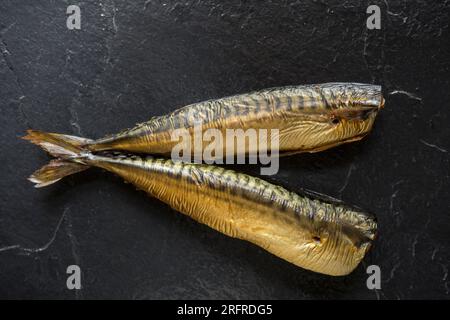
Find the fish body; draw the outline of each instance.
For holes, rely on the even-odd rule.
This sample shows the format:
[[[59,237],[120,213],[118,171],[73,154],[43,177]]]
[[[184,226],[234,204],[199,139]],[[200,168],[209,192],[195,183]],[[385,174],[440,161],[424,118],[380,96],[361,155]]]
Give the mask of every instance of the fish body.
[[[377,114],[384,104],[380,86],[368,84],[350,83],[327,83],[325,84],[309,85],[274,88],[213,100],[192,104],[177,110],[167,115],[155,117],[132,128],[110,136],[89,142],[84,147],[91,151],[117,150],[162,155],[168,156],[178,142],[172,135],[176,129],[186,129],[189,133],[192,145],[199,142],[201,146],[197,150],[203,150],[214,141],[194,141],[194,130],[197,125],[202,134],[209,129],[218,129],[225,138],[227,129],[242,129],[244,132],[249,129],[267,129],[269,142],[273,133],[278,137],[280,154],[321,151],[341,144],[361,139],[370,132]],[[254,153],[258,151],[259,145],[246,142],[245,153]],[[224,155],[228,152],[239,154],[239,150],[233,146],[232,151],[226,149],[231,145],[221,144],[223,150],[220,154]],[[277,128],[277,132],[271,131]]]
[[[53,161],[33,174],[29,179],[39,187],[49,185],[70,174],[81,171],[91,166],[105,169],[120,176],[140,189],[193,219],[229,236],[254,243],[277,256],[303,268],[325,274],[336,276],[348,274],[358,265],[371,245],[375,236],[377,225],[374,217],[356,208],[352,208],[336,201],[309,194],[300,195],[255,177],[210,165],[175,162],[169,159],[109,154],[94,154],[81,150],[79,146],[82,142],[55,136],[51,134],[30,131],[26,138],[39,145],[59,159]]]
[[[199,127],[202,135],[209,129],[218,129],[224,136],[229,129],[249,130],[268,129],[269,141],[272,128],[276,130],[279,153],[315,152],[362,138],[371,130],[377,113],[384,104],[380,86],[351,83],[329,83],[327,84],[276,88],[189,105],[168,115],[154,118],[133,128],[105,138],[94,140],[71,136],[30,130],[25,138],[38,145],[57,158],[33,174],[29,179],[39,187],[50,185],[68,175],[93,167],[103,168],[118,175],[150,195],[159,199],[178,211],[229,236],[249,241],[282,258],[300,267],[317,272],[335,276],[348,274],[360,263],[375,237],[377,225],[374,217],[357,208],[352,208],[336,201],[312,194],[296,194],[263,180],[240,173],[204,164],[192,164],[148,157],[114,155],[110,150],[166,155],[170,155],[178,141],[173,139],[173,133],[179,129],[188,130],[191,141],[195,145],[195,129]],[[245,153],[254,153],[260,149],[260,144],[246,144]],[[224,156],[229,154],[229,143],[222,145]],[[202,140],[201,151],[206,147]],[[233,145],[233,151],[236,155],[238,151]]]

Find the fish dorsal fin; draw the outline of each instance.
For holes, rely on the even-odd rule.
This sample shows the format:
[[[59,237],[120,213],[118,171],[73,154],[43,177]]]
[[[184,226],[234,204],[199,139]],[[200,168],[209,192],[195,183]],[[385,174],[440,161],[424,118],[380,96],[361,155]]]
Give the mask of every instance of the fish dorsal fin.
[[[319,200],[334,205],[338,205],[346,207],[348,209],[356,210],[365,212],[367,213],[364,209],[356,205],[352,204],[351,205],[341,200],[328,195],[323,194],[318,192],[307,189],[301,188],[300,191],[304,196],[309,197],[313,199]],[[369,215],[373,216],[375,215],[371,214]]]
[[[307,189],[301,188],[300,191],[303,194],[307,197],[308,197],[326,202],[331,204],[340,205],[344,205],[345,203],[341,200],[324,194],[314,191]]]

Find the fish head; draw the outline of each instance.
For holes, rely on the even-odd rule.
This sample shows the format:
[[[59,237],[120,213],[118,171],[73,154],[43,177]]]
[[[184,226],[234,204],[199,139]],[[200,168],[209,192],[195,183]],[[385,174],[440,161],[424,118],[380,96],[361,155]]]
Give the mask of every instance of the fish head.
[[[333,206],[334,212],[331,219],[329,218],[320,217],[320,211],[316,216],[315,220],[309,234],[309,240],[305,245],[305,249],[310,257],[310,264],[307,268],[314,271],[335,276],[340,276],[349,274],[356,268],[370,248],[376,236],[377,225],[375,217],[357,208],[351,208],[344,205]]]
[[[337,84],[331,83],[312,87],[311,99],[312,103],[309,109],[310,128],[308,130],[310,133],[306,145],[311,145],[311,152],[321,151],[341,144],[359,140],[366,136],[371,130],[378,112],[384,107],[384,100],[381,89],[381,86],[368,84],[348,83]]]

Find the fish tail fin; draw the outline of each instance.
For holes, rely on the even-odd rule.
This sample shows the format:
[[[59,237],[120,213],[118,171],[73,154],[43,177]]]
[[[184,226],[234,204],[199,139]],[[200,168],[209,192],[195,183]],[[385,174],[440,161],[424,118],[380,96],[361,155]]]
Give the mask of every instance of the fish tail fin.
[[[75,136],[44,132],[36,130],[27,130],[27,135],[24,136],[23,139],[28,141],[39,146],[53,156],[53,157],[65,159],[76,157],[83,151],[83,146],[92,141],[92,140]]]
[[[58,181],[64,177],[79,172],[83,171],[89,168],[89,166],[84,164],[78,163],[73,162],[59,159],[52,160],[46,165],[34,172],[28,179],[30,181],[34,183],[36,188],[44,187],[54,183]]]
[[[84,145],[92,140],[68,135],[50,133],[34,130],[28,130],[27,135],[22,138],[39,146],[57,159],[51,160],[49,163],[33,173],[28,179],[35,184],[36,188],[47,186],[56,182],[64,177],[88,169],[90,166],[82,159],[86,159],[90,153],[82,148]]]

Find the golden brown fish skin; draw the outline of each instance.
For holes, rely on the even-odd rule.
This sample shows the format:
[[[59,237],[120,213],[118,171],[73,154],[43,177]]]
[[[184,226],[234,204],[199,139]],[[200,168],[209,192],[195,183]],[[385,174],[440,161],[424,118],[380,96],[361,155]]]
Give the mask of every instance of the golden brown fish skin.
[[[110,153],[92,154],[81,147],[87,141],[76,137],[29,130],[23,138],[39,146],[56,158],[32,174],[29,178],[38,188],[50,185],[69,175],[85,170],[92,166],[100,167],[117,174],[146,192],[168,204],[175,209],[227,235],[249,241],[284,259],[304,268],[329,275],[344,275],[350,273],[360,262],[375,236],[377,224],[374,218],[358,209],[348,207],[335,200],[308,194],[301,196],[257,178],[218,167],[199,164],[185,164],[173,161]]]
[[[326,84],[274,88],[193,104],[177,110],[166,116],[155,117],[133,128],[112,136],[90,142],[86,146],[90,151],[121,150],[133,152],[169,155],[178,141],[173,141],[171,134],[176,129],[185,128],[189,130],[193,141],[193,125],[200,123],[203,132],[210,128],[219,129],[225,137],[225,129],[279,129],[279,153],[314,152],[324,150],[347,142],[359,140],[369,133],[379,110],[384,104],[380,86],[354,83],[328,83]],[[256,152],[257,146],[247,146],[246,152]],[[222,154],[226,154],[225,146]],[[203,148],[209,143],[204,142]]]
[[[200,164],[186,164],[163,159],[143,158],[136,156],[107,156],[89,155],[87,159],[79,160],[83,163],[93,166],[100,167],[117,174],[140,189],[168,204],[173,208],[208,226],[229,236],[249,241],[282,258],[302,268],[329,275],[339,276],[348,274],[358,265],[369,248],[375,236],[377,224],[374,218],[357,209],[352,209],[342,204],[319,200],[308,196],[301,196],[257,178],[218,167]]]

